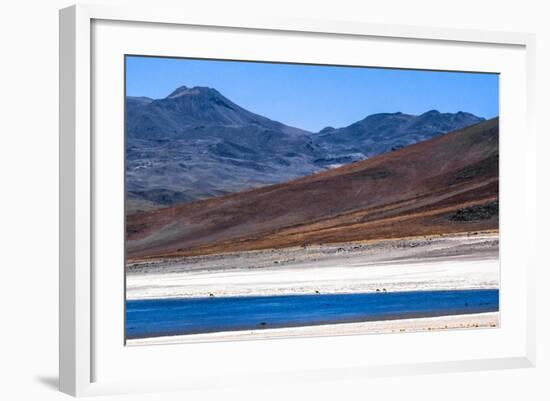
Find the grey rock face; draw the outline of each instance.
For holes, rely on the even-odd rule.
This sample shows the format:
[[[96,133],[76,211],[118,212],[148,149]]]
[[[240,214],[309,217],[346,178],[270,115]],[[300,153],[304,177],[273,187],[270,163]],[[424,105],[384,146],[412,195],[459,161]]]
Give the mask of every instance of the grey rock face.
[[[180,87],[166,98],[148,102],[129,97],[126,104],[127,132],[126,143],[128,208],[132,209],[132,200],[144,199],[160,205],[165,205],[202,199],[284,181],[313,173],[321,169],[314,162],[325,153],[313,141],[309,133],[252,113],[235,104],[213,89],[200,87],[194,88]]]
[[[359,157],[370,157],[423,141],[448,132],[466,127],[485,120],[470,113],[461,112],[455,113],[442,113],[432,110],[418,116],[399,113],[384,113],[371,115],[362,120],[348,126],[334,130],[328,131],[323,130],[314,137],[314,142],[328,152],[332,158],[344,155],[355,155]]]
[[[286,181],[340,165],[360,160],[482,121],[474,115],[462,112],[454,114],[432,111],[416,116],[399,113],[372,115],[347,127],[336,129],[328,127],[315,134],[274,121],[246,110],[234,103],[212,88],[181,86],[164,99],[153,99],[142,97],[126,97],[126,154],[127,212],[153,207],[193,201]]]

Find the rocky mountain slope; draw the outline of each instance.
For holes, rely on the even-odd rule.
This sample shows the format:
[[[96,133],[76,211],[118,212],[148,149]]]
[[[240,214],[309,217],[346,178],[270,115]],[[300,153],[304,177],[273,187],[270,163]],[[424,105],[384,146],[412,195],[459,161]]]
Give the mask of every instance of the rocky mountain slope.
[[[493,119],[391,152],[291,181],[228,195],[132,215],[127,218],[127,254],[131,258],[190,255],[307,245],[311,244],[450,233],[498,229],[499,148],[498,119]]]
[[[141,211],[219,196],[286,181],[366,158],[476,123],[483,120],[468,113],[441,113],[433,111],[417,116],[398,113],[372,115],[350,126],[338,129],[328,128],[318,133],[313,133],[285,125],[248,111],[234,103],[212,88],[182,86],[162,100],[143,97],[126,97],[126,155],[127,213]]]
[[[127,139],[126,155],[127,159],[127,191],[131,209],[133,204],[143,200],[163,205],[185,202],[236,192],[249,188],[276,183],[312,173],[319,169],[313,162],[324,154],[314,145],[309,133],[252,113],[238,106],[213,89],[201,87],[192,88],[180,87],[165,99],[128,98],[126,103]]]
[[[326,127],[315,136],[315,143],[324,149],[328,156],[328,160],[343,164],[354,160],[354,158],[362,159],[380,154],[433,138],[433,137],[478,123],[485,120],[467,112],[449,113],[441,113],[436,110],[432,110],[418,116],[400,113],[383,113],[371,115],[362,120],[343,128],[337,129]]]

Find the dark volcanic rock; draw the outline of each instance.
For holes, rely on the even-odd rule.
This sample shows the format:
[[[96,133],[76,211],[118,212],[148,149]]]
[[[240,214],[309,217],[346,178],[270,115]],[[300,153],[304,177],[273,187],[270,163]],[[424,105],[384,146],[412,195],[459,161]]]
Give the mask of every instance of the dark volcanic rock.
[[[498,201],[494,201],[484,205],[479,205],[463,208],[456,211],[450,218],[450,220],[458,222],[469,222],[473,221],[486,220],[498,215],[499,209]]]

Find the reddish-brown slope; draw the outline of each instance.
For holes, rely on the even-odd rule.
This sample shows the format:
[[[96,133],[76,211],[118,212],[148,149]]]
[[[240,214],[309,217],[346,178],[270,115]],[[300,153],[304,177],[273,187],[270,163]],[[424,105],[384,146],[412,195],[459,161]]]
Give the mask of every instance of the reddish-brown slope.
[[[498,118],[471,127],[373,158],[285,183],[164,209],[127,216],[127,251],[130,258],[186,255],[290,246],[318,243],[470,231],[498,228],[498,215],[483,219],[466,221],[454,221],[451,217],[458,209],[488,203],[498,199]]]

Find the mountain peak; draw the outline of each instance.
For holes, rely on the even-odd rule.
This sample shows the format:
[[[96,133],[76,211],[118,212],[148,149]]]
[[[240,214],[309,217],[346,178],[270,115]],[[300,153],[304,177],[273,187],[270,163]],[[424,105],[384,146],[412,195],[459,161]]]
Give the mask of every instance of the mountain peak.
[[[462,111],[458,111],[456,114],[457,116],[464,117],[471,117],[479,119],[482,121],[483,121],[487,120],[483,117],[479,117],[471,113]]]
[[[189,89],[188,87],[184,85],[177,88],[166,97],[168,98],[172,98],[180,96],[186,93]]]
[[[126,96],[126,100],[127,104],[135,106],[141,106],[146,105],[151,103],[155,100],[153,99],[148,97],[142,96]]]
[[[168,99],[172,99],[177,98],[183,96],[195,95],[208,94],[214,94],[218,95],[220,93],[213,88],[197,86],[190,88],[184,85],[174,90],[171,94],[167,96]]]
[[[337,130],[335,128],[331,126],[328,126],[322,129],[317,133],[322,134],[324,134],[329,132]]]

